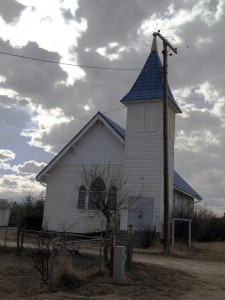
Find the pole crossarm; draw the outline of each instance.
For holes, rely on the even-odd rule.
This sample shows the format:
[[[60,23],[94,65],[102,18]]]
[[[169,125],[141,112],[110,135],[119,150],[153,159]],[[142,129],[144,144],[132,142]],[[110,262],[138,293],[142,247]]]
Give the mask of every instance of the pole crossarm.
[[[153,36],[159,36],[162,40],[165,44],[166,43],[167,46],[177,54],[177,48],[175,48],[169,43],[167,39],[163,37],[160,33],[160,31],[156,32],[155,33],[154,31]]]

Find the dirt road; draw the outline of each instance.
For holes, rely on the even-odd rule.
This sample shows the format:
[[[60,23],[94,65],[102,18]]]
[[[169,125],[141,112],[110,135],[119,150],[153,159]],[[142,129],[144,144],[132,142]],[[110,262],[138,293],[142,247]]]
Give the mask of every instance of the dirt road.
[[[191,290],[184,296],[180,299],[190,300],[197,299],[215,299],[219,300],[225,299],[225,263],[221,262],[203,261],[172,257],[165,257],[154,255],[138,254],[134,254],[134,261],[150,265],[155,265],[170,269],[179,270],[188,273],[196,278],[199,288]]]

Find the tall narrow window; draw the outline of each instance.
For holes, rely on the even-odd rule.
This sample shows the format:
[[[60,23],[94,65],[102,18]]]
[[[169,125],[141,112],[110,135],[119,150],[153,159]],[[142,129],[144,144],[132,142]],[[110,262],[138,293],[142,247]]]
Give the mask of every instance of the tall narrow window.
[[[107,206],[109,209],[110,210],[116,210],[117,202],[117,188],[114,186],[112,186],[109,191],[108,196]]]
[[[78,201],[78,205],[77,208],[80,209],[85,209],[85,205],[86,193],[86,188],[83,184],[79,189]]]
[[[138,132],[150,132],[157,131],[158,127],[158,110],[157,106],[153,106],[149,107],[141,107],[139,108],[138,123]]]
[[[158,115],[157,107],[153,106],[151,107],[147,107],[145,111],[145,132],[156,131],[157,131]]]
[[[92,182],[91,187],[89,194],[89,196],[88,209],[93,210],[101,209],[103,208],[105,204],[106,192],[106,187],[104,181],[99,177],[98,177]]]
[[[145,126],[145,109],[144,107],[140,107],[139,109],[138,122],[138,132],[144,132]]]

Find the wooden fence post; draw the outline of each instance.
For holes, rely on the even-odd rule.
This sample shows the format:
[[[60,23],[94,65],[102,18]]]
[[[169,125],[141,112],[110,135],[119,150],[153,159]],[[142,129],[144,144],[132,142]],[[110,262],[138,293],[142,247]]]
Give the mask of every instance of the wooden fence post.
[[[113,275],[113,270],[114,254],[115,240],[115,236],[112,236],[110,242],[110,256],[109,271],[109,277],[112,277]]]
[[[19,257],[20,253],[20,229],[18,226],[17,231],[17,254]]]
[[[8,232],[7,227],[5,231],[5,236],[4,247],[6,247],[7,239],[7,234]]]
[[[126,262],[127,270],[130,271],[131,271],[132,267],[132,262],[133,246],[133,226],[134,225],[130,224],[128,226],[128,233],[127,250],[127,257]]]
[[[102,272],[102,231],[101,233],[100,246],[100,262],[99,271]]]

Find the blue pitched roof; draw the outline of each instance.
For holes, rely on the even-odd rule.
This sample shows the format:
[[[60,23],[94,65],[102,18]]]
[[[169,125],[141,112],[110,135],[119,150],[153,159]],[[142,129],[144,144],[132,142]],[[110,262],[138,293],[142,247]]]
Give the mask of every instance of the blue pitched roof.
[[[174,172],[174,187],[188,194],[189,194],[195,198],[199,200],[202,200],[202,197],[187,183],[175,170]]]
[[[100,112],[99,113],[108,123],[125,141],[125,129],[124,129],[117,124],[113,121]]]
[[[136,81],[129,92],[122,98],[121,102],[124,103],[141,100],[145,100],[162,99],[163,97],[163,78],[162,65],[157,51],[152,51],[149,56],[147,60]],[[175,106],[180,113],[181,111],[175,100],[168,85],[168,98]]]

